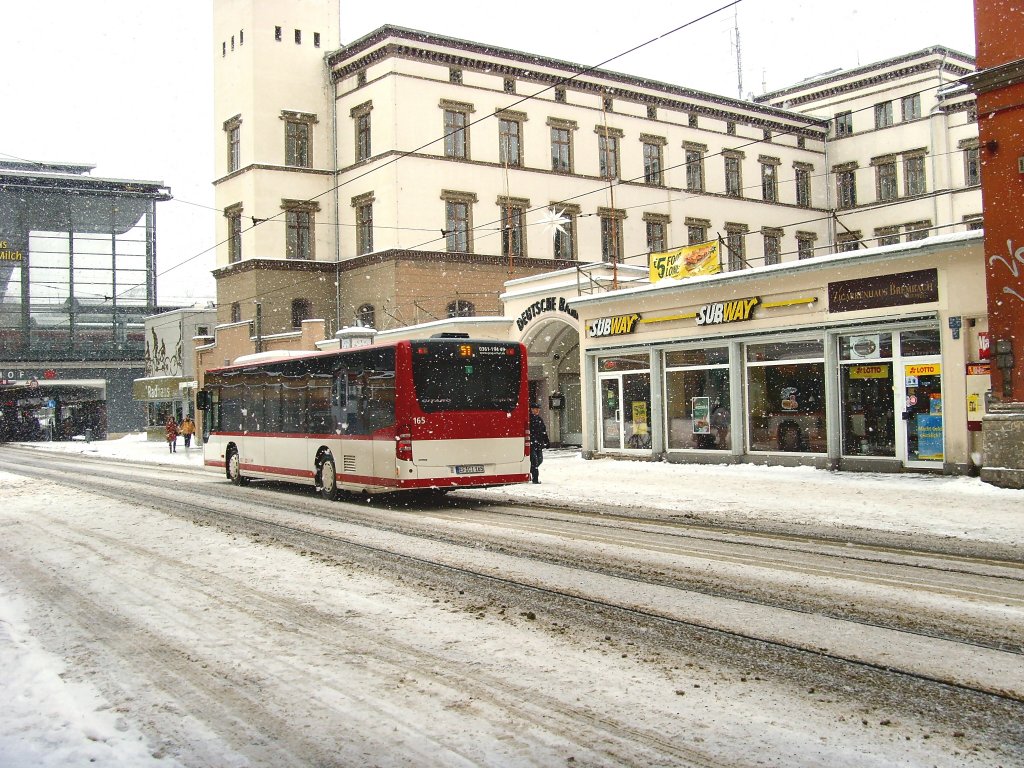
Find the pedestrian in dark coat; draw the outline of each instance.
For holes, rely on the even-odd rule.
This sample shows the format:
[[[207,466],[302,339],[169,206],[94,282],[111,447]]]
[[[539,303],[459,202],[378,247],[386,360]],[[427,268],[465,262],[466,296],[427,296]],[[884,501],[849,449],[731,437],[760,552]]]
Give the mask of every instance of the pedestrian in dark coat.
[[[531,475],[533,483],[539,483],[539,466],[543,460],[543,449],[549,447],[549,440],[545,424],[540,415],[540,404],[535,402],[531,405],[530,426],[530,443]]]

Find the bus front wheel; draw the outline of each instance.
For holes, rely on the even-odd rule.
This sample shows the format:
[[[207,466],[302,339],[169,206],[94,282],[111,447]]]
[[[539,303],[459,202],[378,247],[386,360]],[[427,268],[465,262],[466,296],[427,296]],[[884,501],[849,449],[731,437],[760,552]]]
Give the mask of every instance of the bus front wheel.
[[[242,474],[240,457],[237,450],[233,447],[229,449],[226,464],[226,470],[227,476],[231,483],[237,486],[241,486],[246,484],[247,480]]]
[[[339,499],[339,490],[337,484],[337,478],[335,464],[332,456],[328,454],[323,459],[320,466],[319,475],[319,485],[320,491],[323,497],[328,500],[333,501]]]

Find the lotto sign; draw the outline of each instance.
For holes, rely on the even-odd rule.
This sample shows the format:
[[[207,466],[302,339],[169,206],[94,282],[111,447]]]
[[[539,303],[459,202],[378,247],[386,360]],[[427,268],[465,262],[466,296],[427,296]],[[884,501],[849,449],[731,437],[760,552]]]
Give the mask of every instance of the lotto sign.
[[[912,377],[933,376],[940,375],[941,371],[941,365],[937,363],[930,364],[908,365],[905,368],[905,373],[907,377]]]

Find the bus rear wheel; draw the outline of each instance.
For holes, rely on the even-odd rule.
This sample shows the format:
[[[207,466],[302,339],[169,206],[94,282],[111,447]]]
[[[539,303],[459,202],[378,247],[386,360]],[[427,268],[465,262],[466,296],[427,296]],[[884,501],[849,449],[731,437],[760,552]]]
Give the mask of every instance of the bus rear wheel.
[[[247,484],[247,479],[242,474],[240,457],[236,448],[229,448],[226,464],[226,474],[231,483],[237,486],[241,486]]]
[[[337,483],[336,467],[332,456],[328,454],[323,459],[320,466],[319,475],[319,488],[322,496],[327,500],[334,501],[338,499],[340,495]]]

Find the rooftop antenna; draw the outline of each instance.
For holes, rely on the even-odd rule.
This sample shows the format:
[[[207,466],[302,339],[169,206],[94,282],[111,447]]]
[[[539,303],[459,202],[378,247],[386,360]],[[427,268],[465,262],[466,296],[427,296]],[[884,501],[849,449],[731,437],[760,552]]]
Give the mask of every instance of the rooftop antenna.
[[[739,100],[743,98],[743,88],[741,46],[740,39],[740,32],[738,24],[738,8],[734,7],[734,23],[735,45],[736,56],[737,78],[737,92]]]

